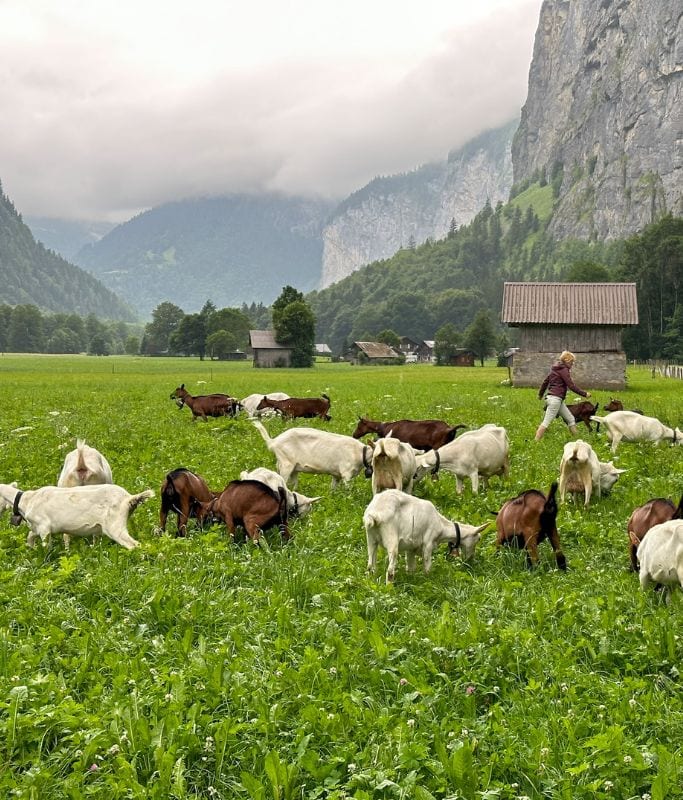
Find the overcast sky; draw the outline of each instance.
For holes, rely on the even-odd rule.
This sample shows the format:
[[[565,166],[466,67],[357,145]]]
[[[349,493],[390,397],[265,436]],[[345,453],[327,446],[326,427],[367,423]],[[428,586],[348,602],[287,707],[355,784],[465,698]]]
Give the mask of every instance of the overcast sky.
[[[440,159],[478,133],[514,118],[523,104],[541,0],[239,0],[182,0],[0,0],[0,181],[21,214],[122,221],[144,209],[178,198],[246,191],[271,191],[341,198],[378,176],[408,171],[424,163]]]

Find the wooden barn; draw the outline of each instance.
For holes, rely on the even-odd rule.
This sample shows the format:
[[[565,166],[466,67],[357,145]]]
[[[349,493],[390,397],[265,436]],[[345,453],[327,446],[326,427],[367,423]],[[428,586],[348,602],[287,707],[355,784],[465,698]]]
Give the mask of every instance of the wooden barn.
[[[515,387],[538,387],[563,349],[571,351],[578,357],[572,374],[577,385],[587,389],[617,390],[625,387],[626,356],[622,348],[622,327],[638,324],[636,283],[555,283],[505,282],[504,287],[501,321],[512,327],[519,327],[518,350],[512,354],[512,382]]]
[[[250,341],[250,345],[253,351],[253,367],[289,367],[291,362],[291,348],[278,344],[275,340],[273,331],[269,330],[249,330]]]
[[[387,344],[375,342],[354,342],[345,357],[351,364],[366,364],[385,365],[394,363],[399,364],[403,363],[405,359],[404,355],[396,351]]]

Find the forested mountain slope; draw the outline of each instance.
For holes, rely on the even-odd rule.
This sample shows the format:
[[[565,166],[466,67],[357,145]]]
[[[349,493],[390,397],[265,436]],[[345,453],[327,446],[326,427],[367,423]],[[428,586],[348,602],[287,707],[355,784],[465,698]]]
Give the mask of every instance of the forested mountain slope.
[[[440,326],[450,323],[462,332],[481,309],[489,309],[493,321],[499,320],[504,280],[604,280],[635,281],[638,285],[641,325],[629,333],[629,351],[641,358],[656,356],[683,357],[683,297],[679,296],[683,280],[683,219],[666,216],[629,240],[590,242],[569,239],[558,242],[548,229],[553,213],[553,186],[534,184],[505,205],[485,206],[471,224],[449,234],[445,239],[402,250],[390,259],[373,263],[327,289],[311,293],[308,298],[317,317],[317,341],[327,341],[335,352],[342,352],[351,341],[372,339],[386,328],[408,337],[432,339]]]
[[[484,132],[460,148],[452,151],[445,160],[425,165],[407,173],[377,178],[351,195],[337,207],[323,230],[323,256],[321,289],[348,275],[361,266],[388,257],[411,243],[421,244],[428,239],[441,239],[446,235],[453,221],[460,225],[469,223],[487,201],[495,206],[498,202],[507,200],[512,183],[511,142],[519,120],[514,120],[499,128]]]
[[[5,196],[0,186],[0,302],[11,305],[30,304],[51,312],[71,312],[84,316],[92,314],[105,319],[132,321],[136,318],[135,313],[112,292],[106,288],[93,276],[63,259],[37,242],[9,199]]]
[[[209,297],[217,306],[238,306],[242,303],[255,301],[272,302],[285,284],[293,284],[303,292],[314,288],[319,282],[322,245],[320,235],[323,223],[331,207],[328,202],[272,195],[236,195],[172,202],[147,211],[117,227],[98,242],[81,250],[76,259],[79,265],[88,269],[146,316],[163,300],[171,301],[187,311],[198,311]]]

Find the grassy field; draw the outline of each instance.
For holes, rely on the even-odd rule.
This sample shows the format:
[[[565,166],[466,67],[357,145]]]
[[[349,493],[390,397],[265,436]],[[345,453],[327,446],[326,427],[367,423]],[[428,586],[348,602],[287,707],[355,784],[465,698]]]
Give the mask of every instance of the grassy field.
[[[625,472],[610,495],[587,509],[571,502],[561,508],[557,523],[570,570],[560,573],[545,542],[538,570],[528,572],[521,552],[496,552],[493,532],[486,532],[472,564],[446,560],[444,551],[436,552],[432,572],[408,575],[401,563],[394,586],[384,585],[385,554],[381,551],[377,576],[367,576],[362,513],[372,494],[363,476],[331,494],[327,477],[302,475],[300,490],[324,497],[308,517],[293,524],[294,540],[282,547],[274,530],[261,548],[231,543],[219,527],[181,539],[157,534],[159,496],[137,509],[128,527],[142,545],[130,553],[108,541],[75,541],[68,555],[58,540],[50,550],[26,548],[26,527],[10,527],[7,513],[0,523],[0,796],[55,800],[83,798],[250,798],[254,800],[415,798],[683,798],[682,595],[666,605],[657,593],[643,593],[628,567],[626,521],[632,509],[653,496],[681,496],[683,448],[622,444],[616,462]],[[222,391],[240,397],[258,391],[331,396],[332,423],[305,423],[350,435],[360,414],[376,418],[440,418],[474,427],[493,421],[509,429],[512,473],[475,497],[469,488],[458,498],[452,476],[418,484],[416,491],[452,518],[479,525],[505,500],[530,486],[545,490],[556,477],[567,432],[558,420],[539,444],[532,437],[543,411],[534,391],[505,387],[506,370],[498,368],[372,367],[320,364],[311,370],[254,370],[251,366],[170,359],[5,356],[1,356],[0,481],[28,489],[55,482],[65,454],[81,436],[107,456],[117,482],[132,492],[159,487],[168,470],[186,465],[219,489],[246,468],[275,465],[258,434],[246,419],[191,423],[189,409],[178,410],[168,395],[182,382],[194,394]],[[621,399],[673,425],[683,420],[683,385],[634,369]],[[609,459],[605,436],[584,432],[603,460]],[[272,436],[288,427],[275,419],[266,423]]]

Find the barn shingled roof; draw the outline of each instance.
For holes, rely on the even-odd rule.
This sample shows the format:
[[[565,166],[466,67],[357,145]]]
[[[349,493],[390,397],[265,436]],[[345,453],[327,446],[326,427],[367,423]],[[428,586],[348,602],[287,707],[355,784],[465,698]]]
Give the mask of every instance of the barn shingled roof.
[[[373,342],[363,342],[357,341],[353,343],[364,353],[365,353],[368,358],[399,358],[402,356],[388,345],[383,343]]]
[[[505,282],[501,315],[501,321],[510,324],[619,325],[638,325],[638,315],[636,283],[559,283],[537,282]]]
[[[292,349],[280,344],[275,341],[273,330],[249,330],[250,340],[250,344],[253,349]]]

